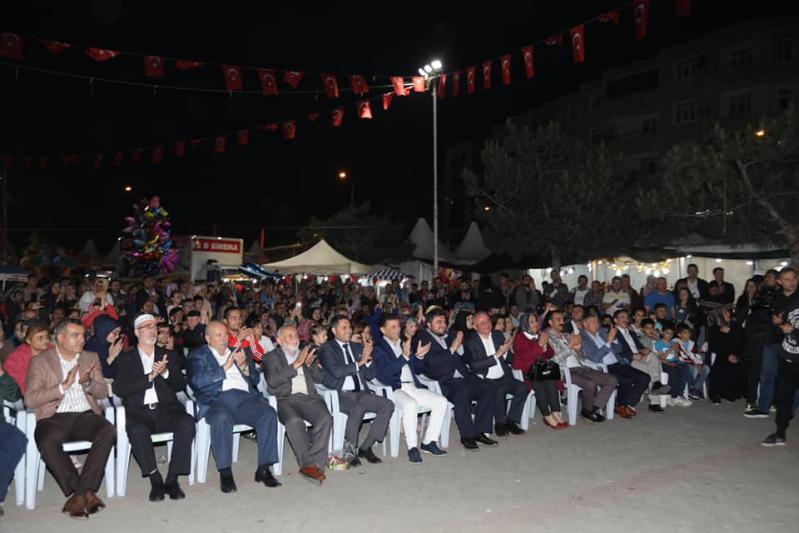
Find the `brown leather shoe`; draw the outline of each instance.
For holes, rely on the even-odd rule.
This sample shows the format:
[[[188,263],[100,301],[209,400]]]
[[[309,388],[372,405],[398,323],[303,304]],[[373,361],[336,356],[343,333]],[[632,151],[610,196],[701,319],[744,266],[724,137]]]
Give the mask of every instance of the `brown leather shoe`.
[[[85,498],[86,504],[86,510],[88,514],[95,514],[106,507],[105,503],[92,491],[87,491]]]
[[[300,474],[304,476],[307,480],[317,485],[321,485],[324,479],[324,475],[316,466],[311,465],[304,467],[300,470]]]
[[[627,407],[622,405],[617,405],[614,410],[615,413],[623,418],[628,419],[632,418],[633,416]]]
[[[83,519],[88,518],[88,513],[86,509],[86,501],[84,497],[74,493],[66,502],[62,510],[62,512],[72,518],[79,518]]]

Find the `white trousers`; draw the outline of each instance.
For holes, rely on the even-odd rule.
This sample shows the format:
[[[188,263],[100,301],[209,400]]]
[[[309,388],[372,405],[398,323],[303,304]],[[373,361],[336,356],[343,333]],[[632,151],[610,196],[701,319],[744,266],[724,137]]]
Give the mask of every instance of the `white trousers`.
[[[402,389],[394,391],[394,402],[402,411],[402,422],[407,446],[409,450],[418,446],[417,427],[418,407],[431,410],[427,427],[423,440],[424,444],[439,440],[448,405],[447,399],[443,396],[426,389],[419,389],[412,383],[402,385]]]

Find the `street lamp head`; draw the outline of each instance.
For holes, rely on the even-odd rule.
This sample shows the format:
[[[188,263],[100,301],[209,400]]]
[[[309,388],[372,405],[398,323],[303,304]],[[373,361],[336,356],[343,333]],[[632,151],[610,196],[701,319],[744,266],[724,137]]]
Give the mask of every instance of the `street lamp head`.
[[[755,131],[754,134],[756,137],[761,138],[765,136],[766,134],[766,133],[765,129],[759,129]]]
[[[427,74],[424,70],[423,68],[419,68],[418,71],[421,76],[426,76]]]
[[[344,171],[340,171],[338,174],[338,178],[342,180],[345,180],[347,177],[348,176],[346,172]]]
[[[441,71],[442,67],[442,63],[440,60],[436,59],[431,62],[432,69],[435,71]]]
[[[130,186],[125,186],[124,189],[125,192],[130,192],[132,191],[132,187]]]
[[[425,73],[429,75],[433,71],[433,67],[429,64],[426,64],[423,68],[425,72]]]

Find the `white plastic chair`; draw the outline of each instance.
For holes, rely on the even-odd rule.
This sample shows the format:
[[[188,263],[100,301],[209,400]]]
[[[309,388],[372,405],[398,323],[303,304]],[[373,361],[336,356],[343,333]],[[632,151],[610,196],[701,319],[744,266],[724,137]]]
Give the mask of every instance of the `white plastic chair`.
[[[527,431],[529,428],[531,418],[534,424],[535,404],[536,399],[534,390],[531,388],[527,396],[524,406],[520,424],[521,429]],[[524,379],[522,371],[518,369],[513,369],[512,372],[515,379],[524,383]],[[512,395],[507,395],[506,399],[512,399]],[[510,409],[510,404],[508,404],[508,412]]]
[[[210,457],[211,444],[210,433],[210,426],[203,417],[201,420],[197,421],[195,440],[196,456],[196,474],[198,483],[205,483],[207,478],[208,465]],[[236,424],[233,428],[232,462],[236,463],[238,458],[240,439],[240,433],[254,430],[253,428],[244,424]]]
[[[568,364],[560,366],[562,376],[566,384],[567,392],[567,402],[569,425],[573,426],[576,425],[577,413],[577,404],[579,393],[582,388],[574,384],[573,385],[569,368],[579,367],[580,365],[573,356],[568,356],[566,363]],[[605,412],[605,416],[609,421],[614,418],[615,399],[616,399],[617,392],[615,388],[608,401]],[[604,372],[607,373],[607,367],[603,365],[595,365]]]
[[[20,400],[16,402],[3,401],[3,416],[5,421],[25,433],[27,428],[27,414],[23,402]],[[26,456],[24,453],[15,469],[14,477],[16,505],[21,507],[25,501],[25,476]]]
[[[348,416],[340,410],[339,403],[338,391],[329,388],[320,384],[315,384],[318,393],[323,399],[327,407],[333,418],[333,430],[331,433],[331,442],[329,449],[341,452],[343,451],[346,426]],[[375,413],[366,413],[363,418],[364,422],[372,420],[376,417]],[[386,439],[384,438],[382,443],[383,449],[383,456],[387,456]]]
[[[25,488],[27,509],[31,510],[35,509],[36,495],[37,491],[43,490],[46,466],[43,461],[35,441],[36,418],[32,410],[26,412],[26,434],[28,441],[26,456]],[[107,497],[112,498],[115,493],[115,472],[114,465],[115,447],[111,449],[106,465],[104,481]],[[73,441],[64,443],[62,447],[66,453],[83,452],[88,452],[92,445],[92,441]],[[100,401],[105,413],[105,417],[110,423],[114,424],[114,408],[106,401]]]
[[[116,491],[118,496],[125,496],[130,459],[132,451],[126,429],[126,413],[121,400],[116,402],[119,406],[115,408],[116,419],[117,441],[116,479],[117,483]],[[167,457],[171,460],[172,449],[174,436],[172,432],[151,434],[151,439],[154,444],[167,444]],[[188,484],[193,486],[195,479],[196,457],[196,446],[193,441],[191,452],[191,469],[188,478]],[[188,415],[194,416],[194,403],[190,399],[184,403]]]
[[[449,443],[451,423],[454,416],[454,404],[448,401],[449,408],[446,412],[442,430],[440,446],[443,448],[449,448]],[[438,394],[443,395],[440,385],[437,380],[430,379],[423,375],[418,374],[417,377],[421,384],[426,386],[430,390]]]

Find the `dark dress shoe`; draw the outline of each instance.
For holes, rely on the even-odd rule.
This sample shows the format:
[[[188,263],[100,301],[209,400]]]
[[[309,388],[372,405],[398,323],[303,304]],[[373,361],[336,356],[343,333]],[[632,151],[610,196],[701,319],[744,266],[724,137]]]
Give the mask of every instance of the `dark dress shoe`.
[[[154,502],[163,501],[165,498],[165,487],[163,483],[154,483],[151,488],[149,495],[149,501]]]
[[[506,425],[505,424],[501,424],[497,423],[499,424],[495,424],[495,432],[494,430],[495,435],[499,437],[506,436],[508,435],[508,429]]]
[[[273,488],[283,485],[276,479],[268,468],[263,469],[259,469],[255,474],[255,482],[261,482],[268,487]]]
[[[166,492],[172,500],[184,499],[186,496],[184,492],[180,486],[178,481],[176,480],[173,482],[167,482],[165,486],[165,490]]]
[[[474,438],[461,438],[461,443],[465,449],[475,451],[479,450],[479,447],[476,442]]]
[[[88,518],[88,513],[86,509],[86,500],[82,495],[73,494],[66,502],[62,510],[62,512],[72,518]]]
[[[237,487],[232,474],[221,474],[220,477],[220,488],[223,493],[229,493],[237,491]]]
[[[499,443],[492,439],[487,437],[482,433],[473,438],[476,442],[484,445],[490,447],[497,447]]]
[[[105,503],[92,491],[87,491],[85,496],[86,512],[91,515],[91,514],[95,514],[106,507]]]
[[[360,460],[357,455],[352,455],[348,461],[348,463],[352,468],[357,467],[362,465],[362,463]]]
[[[662,412],[666,411],[659,405],[655,404],[650,404],[648,407],[649,410],[653,412]]]
[[[375,455],[371,448],[365,449],[359,448],[358,452],[358,456],[366,459],[369,463],[373,464],[377,464],[382,463],[382,460]]]
[[[320,486],[324,478],[320,470],[316,466],[310,465],[300,469],[300,474],[308,481],[315,485]]]
[[[525,430],[524,430],[518,426],[515,422],[510,422],[506,424],[506,427],[509,432],[514,435],[520,435],[525,434]]]
[[[594,423],[599,423],[605,421],[604,417],[595,411],[585,411],[585,410],[581,412],[581,416],[586,419]]]

